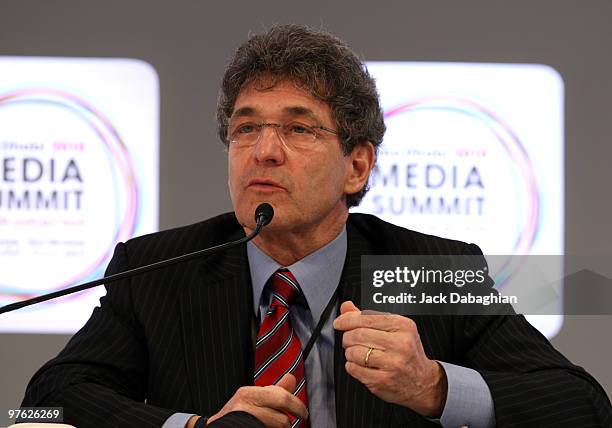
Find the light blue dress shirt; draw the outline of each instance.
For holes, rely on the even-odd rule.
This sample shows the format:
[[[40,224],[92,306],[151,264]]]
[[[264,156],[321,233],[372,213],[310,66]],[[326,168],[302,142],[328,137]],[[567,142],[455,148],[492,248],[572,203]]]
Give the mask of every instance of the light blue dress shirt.
[[[303,305],[293,305],[290,310],[290,317],[292,325],[304,348],[340,280],[347,250],[347,237],[345,229],[330,243],[287,268],[292,272],[303,291],[305,301]],[[488,386],[480,374],[474,370],[440,361],[448,380],[447,400],[441,418],[435,421],[446,427],[458,427],[464,425],[476,428],[495,427],[495,418],[492,398]],[[336,428],[333,355],[334,351],[334,339],[333,320],[336,316],[329,316],[305,363],[310,421],[312,428]],[[260,326],[271,300],[271,295],[265,285],[272,274],[278,269],[282,267],[250,241],[247,245],[247,250],[253,290],[253,309]],[[188,419],[194,414],[176,413],[167,419],[162,428],[183,428]]]

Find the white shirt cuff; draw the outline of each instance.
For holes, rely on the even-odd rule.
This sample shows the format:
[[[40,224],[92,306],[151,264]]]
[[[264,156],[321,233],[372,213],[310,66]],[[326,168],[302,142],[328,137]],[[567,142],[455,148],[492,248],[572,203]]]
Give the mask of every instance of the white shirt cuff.
[[[447,396],[445,406],[440,421],[442,427],[453,427],[488,428],[495,427],[495,416],[492,396],[488,386],[480,374],[472,369],[440,361],[439,362],[445,371],[448,383]]]
[[[195,414],[181,413],[175,413],[168,418],[164,423],[161,428],[184,428],[187,422]]]

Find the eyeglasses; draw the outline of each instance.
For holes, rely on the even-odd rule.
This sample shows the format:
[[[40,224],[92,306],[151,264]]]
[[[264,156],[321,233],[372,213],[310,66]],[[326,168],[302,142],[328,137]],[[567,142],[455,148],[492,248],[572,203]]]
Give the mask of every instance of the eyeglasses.
[[[273,128],[276,132],[278,136],[285,145],[296,148],[307,148],[312,146],[320,136],[319,131],[325,131],[338,136],[338,131],[319,125],[309,125],[295,121],[282,124],[274,123],[256,123],[250,122],[240,123],[230,127],[228,140],[230,144],[241,147],[248,147],[256,145],[260,141],[264,128],[269,127]]]

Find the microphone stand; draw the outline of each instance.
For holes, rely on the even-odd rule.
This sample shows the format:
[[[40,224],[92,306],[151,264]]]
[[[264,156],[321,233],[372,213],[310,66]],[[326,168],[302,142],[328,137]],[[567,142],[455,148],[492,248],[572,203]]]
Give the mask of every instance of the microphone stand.
[[[253,232],[249,235],[237,240],[172,258],[121,272],[68,288],[22,301],[6,305],[0,308],[0,314],[11,312],[22,308],[28,306],[91,288],[107,283],[116,281],[155,270],[181,262],[207,255],[219,251],[250,241],[259,234],[265,225],[271,221],[271,216],[261,215],[261,213],[256,213],[256,227]]]

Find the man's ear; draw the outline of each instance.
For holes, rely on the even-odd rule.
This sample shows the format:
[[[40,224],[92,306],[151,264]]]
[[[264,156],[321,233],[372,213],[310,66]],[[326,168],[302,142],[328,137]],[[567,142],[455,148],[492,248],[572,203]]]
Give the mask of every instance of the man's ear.
[[[373,144],[368,141],[359,144],[354,147],[351,153],[347,155],[348,160],[347,171],[345,182],[344,193],[347,194],[353,194],[359,192],[366,184],[371,171],[374,165],[375,159],[375,150]]]

